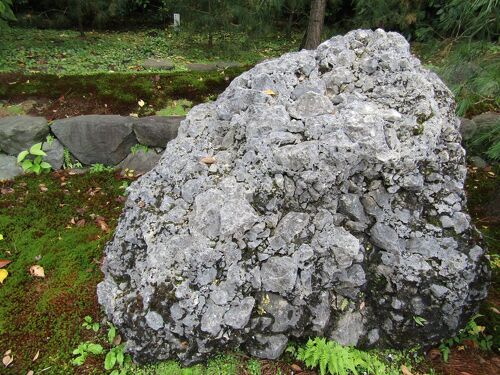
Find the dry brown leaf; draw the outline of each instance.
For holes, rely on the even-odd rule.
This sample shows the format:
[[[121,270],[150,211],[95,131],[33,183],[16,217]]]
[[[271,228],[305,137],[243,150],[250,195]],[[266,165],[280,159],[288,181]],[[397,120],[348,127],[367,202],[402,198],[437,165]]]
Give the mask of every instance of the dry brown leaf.
[[[201,162],[205,164],[210,165],[216,163],[216,159],[212,156],[207,156],[202,158],[201,157],[200,162]]]
[[[298,373],[302,372],[302,368],[298,365],[296,364],[292,364],[291,367],[292,370]]]
[[[441,357],[441,352],[438,348],[434,348],[429,351],[428,355],[431,360],[435,360]]]
[[[29,271],[32,276],[44,278],[45,277],[44,268],[38,265],[34,265],[30,267]]]
[[[402,365],[401,368],[402,374],[405,375],[413,375],[405,365]]]
[[[0,192],[2,195],[14,193],[15,192],[14,189],[9,187],[10,188],[2,188],[1,187]]]
[[[122,340],[121,335],[117,334],[113,340],[113,345],[116,346],[120,345],[120,344]]]
[[[86,222],[85,219],[81,219],[77,221],[76,224],[77,227],[82,227],[84,226]]]
[[[35,362],[38,358],[40,353],[39,349],[33,358],[32,361],[33,362]]]
[[[138,207],[143,208],[145,207],[145,202],[141,200],[141,201],[138,202]]]
[[[13,360],[13,356],[10,355],[10,351],[9,349],[9,354],[4,355],[2,362],[3,363],[5,367],[8,367],[11,363],[12,365]]]
[[[0,268],[2,268],[6,266],[12,262],[11,260],[1,259],[0,260]]]
[[[48,190],[48,189],[45,184],[39,184],[39,190],[42,192],[47,192]]]
[[[105,221],[104,217],[98,216],[95,220],[96,225],[103,231],[107,233],[110,231],[109,227]]]

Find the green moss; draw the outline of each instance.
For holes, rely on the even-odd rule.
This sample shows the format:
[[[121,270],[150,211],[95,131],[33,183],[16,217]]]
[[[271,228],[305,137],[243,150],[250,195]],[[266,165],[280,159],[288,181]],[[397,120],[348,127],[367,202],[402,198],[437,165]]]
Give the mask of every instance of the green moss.
[[[163,116],[182,116],[186,115],[189,110],[193,105],[191,101],[183,99],[179,99],[181,100],[176,100],[170,101],[166,107],[156,112],[156,115]]]
[[[3,182],[0,187],[14,191],[0,196],[0,232],[5,238],[0,244],[0,258],[13,260],[6,268],[10,274],[0,288],[0,347],[11,349],[16,359],[10,369],[4,371],[8,374],[26,373],[30,369],[35,371],[51,366],[50,374],[69,374],[74,371],[69,362],[72,349],[89,334],[81,327],[82,318],[87,315],[98,317],[99,311],[95,296],[95,287],[102,277],[99,268],[104,243],[110,238],[110,234],[103,232],[94,222],[93,215],[103,216],[110,228],[114,228],[122,205],[113,199],[119,194],[119,182],[109,172],[97,175],[67,176],[60,180],[57,174],[21,177],[14,182]],[[46,278],[37,278],[30,275],[29,270],[32,265],[41,265],[44,269]],[[40,357],[34,364],[30,361],[39,349]],[[72,224],[81,219],[86,220],[78,225]],[[40,190],[40,184],[48,191]]]

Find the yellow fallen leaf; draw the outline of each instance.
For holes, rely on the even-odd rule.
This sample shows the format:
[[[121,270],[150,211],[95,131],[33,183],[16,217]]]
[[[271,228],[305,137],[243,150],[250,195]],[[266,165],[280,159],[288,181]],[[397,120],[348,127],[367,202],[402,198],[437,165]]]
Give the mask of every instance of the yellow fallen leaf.
[[[276,96],[277,95],[274,91],[270,89],[267,89],[263,91],[264,94],[272,96]]]
[[[32,362],[36,361],[38,358],[40,353],[39,349],[33,358],[32,361]]]
[[[3,282],[6,278],[8,275],[8,271],[4,269],[0,269],[0,283],[4,283]]]
[[[30,267],[30,274],[36,277],[39,277],[44,278],[45,276],[43,267],[42,267],[38,265],[34,265]]]
[[[34,374],[33,370],[29,370],[26,375],[34,375]]]
[[[139,106],[142,107],[146,104],[145,103],[143,100],[139,100],[138,103]]]
[[[413,375],[405,365],[402,365],[401,368],[402,374],[405,375]]]

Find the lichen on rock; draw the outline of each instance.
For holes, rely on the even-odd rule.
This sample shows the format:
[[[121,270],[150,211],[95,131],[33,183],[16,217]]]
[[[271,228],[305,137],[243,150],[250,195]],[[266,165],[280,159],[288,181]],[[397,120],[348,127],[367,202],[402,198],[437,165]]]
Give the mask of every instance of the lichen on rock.
[[[421,66],[400,34],[381,31],[358,30],[330,39],[314,50],[286,54],[275,60],[265,61],[235,79],[215,102],[198,105],[191,110],[155,168],[130,186],[126,206],[112,241],[106,247],[103,282],[98,285],[99,302],[127,340],[127,349],[137,361],[148,362],[176,358],[187,364],[204,359],[218,351],[240,346],[255,357],[278,358],[291,337],[326,336],[344,344],[363,346],[403,346],[433,344],[457,331],[485,298],[489,274],[485,254],[467,214],[463,189],[466,170],[452,95],[438,77]],[[416,325],[414,316],[426,319],[424,326]]]

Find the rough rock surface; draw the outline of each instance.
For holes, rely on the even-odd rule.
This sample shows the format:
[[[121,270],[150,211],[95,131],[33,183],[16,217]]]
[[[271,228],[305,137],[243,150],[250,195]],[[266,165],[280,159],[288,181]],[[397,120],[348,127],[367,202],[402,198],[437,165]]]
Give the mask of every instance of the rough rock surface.
[[[293,53],[260,64],[235,79],[217,101],[194,107],[180,126],[178,138],[169,143],[157,167],[130,186],[125,210],[112,241],[107,245],[103,282],[98,285],[98,298],[112,322],[118,326],[127,341],[127,349],[141,363],[177,357],[185,363],[200,360],[220,350],[240,346],[253,355],[268,358],[280,356],[289,338],[322,335],[343,343],[364,346],[400,346],[433,344],[451,335],[466,322],[486,294],[489,272],[484,250],[476,242],[477,234],[466,212],[463,188],[466,171],[452,95],[436,75],[423,68],[418,60],[410,54],[407,42],[400,34],[357,30],[322,43],[316,50]],[[418,316],[427,320],[419,327],[413,318]]]
[[[129,153],[132,146],[137,143],[132,127],[132,118],[115,115],[85,115],[55,121],[51,126],[52,131],[63,145],[67,147],[72,154],[81,162],[88,165],[96,163],[101,163],[107,165],[115,165],[122,161]]]
[[[185,119],[185,116],[149,116],[138,118],[133,120],[133,128],[139,143],[153,147],[160,147],[164,148],[166,144],[177,136],[178,131],[181,121]]]
[[[149,58],[145,60],[142,64],[143,68],[147,69],[158,70],[170,70],[174,69],[175,66],[172,60],[168,59]]]
[[[16,156],[22,151],[28,149],[33,145],[44,140],[49,133],[49,128],[46,119],[42,117],[22,116],[11,116],[0,119],[0,150],[8,154]]]

